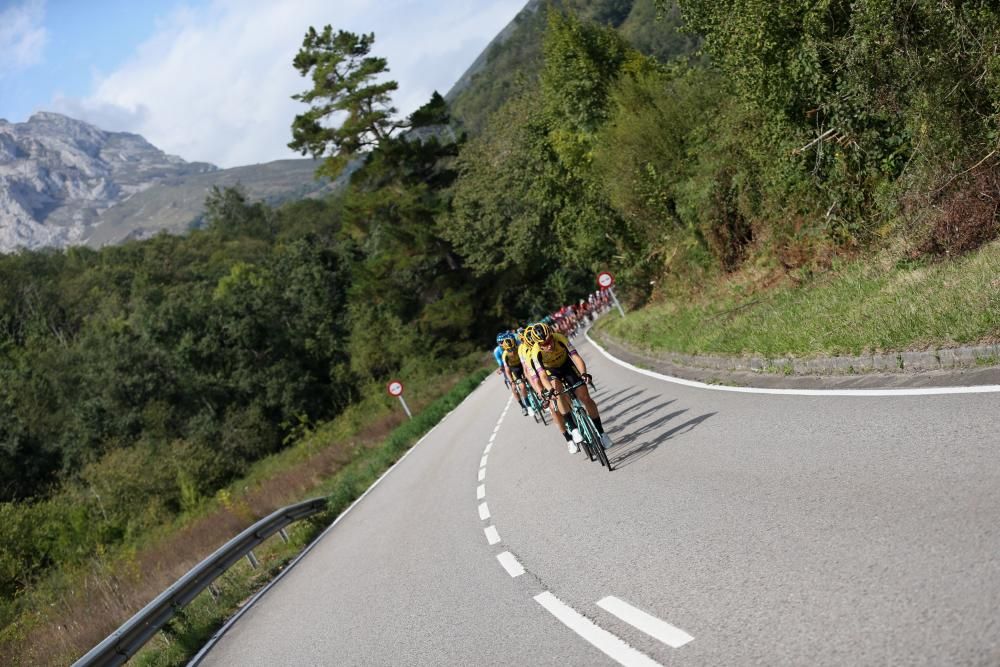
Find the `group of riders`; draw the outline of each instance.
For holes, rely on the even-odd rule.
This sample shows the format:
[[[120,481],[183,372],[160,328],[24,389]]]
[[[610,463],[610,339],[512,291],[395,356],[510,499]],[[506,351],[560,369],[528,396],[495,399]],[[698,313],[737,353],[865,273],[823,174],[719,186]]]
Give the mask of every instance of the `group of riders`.
[[[612,446],[612,440],[604,430],[598,409],[588,390],[588,385],[593,386],[586,364],[570,340],[587,322],[609,308],[609,297],[605,289],[589,295],[576,304],[565,306],[536,323],[502,332],[497,335],[494,355],[499,367],[498,371],[510,388],[524,415],[549,409],[556,427],[563,435],[570,453],[580,452],[579,444],[583,441],[580,427],[571,411],[570,392],[574,395],[584,407],[599,437],[604,450]],[[534,392],[533,400],[529,400],[530,392]],[[544,422],[544,415],[536,415]]]

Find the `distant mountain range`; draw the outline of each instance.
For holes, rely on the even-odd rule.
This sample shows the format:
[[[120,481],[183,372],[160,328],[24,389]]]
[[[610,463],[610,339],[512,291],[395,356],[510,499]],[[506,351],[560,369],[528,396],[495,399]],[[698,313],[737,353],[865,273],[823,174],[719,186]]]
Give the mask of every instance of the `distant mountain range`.
[[[20,247],[31,249],[85,244],[97,246],[151,236],[161,231],[182,232],[198,224],[203,214],[204,199],[213,186],[242,185],[251,198],[277,202],[282,200],[320,195],[332,189],[333,183],[314,180],[315,160],[286,160],[222,170],[210,163],[190,162],[163,152],[137,134],[104,131],[84,122],[55,113],[38,112],[25,123],[10,123],[0,118],[0,252],[10,252]]]

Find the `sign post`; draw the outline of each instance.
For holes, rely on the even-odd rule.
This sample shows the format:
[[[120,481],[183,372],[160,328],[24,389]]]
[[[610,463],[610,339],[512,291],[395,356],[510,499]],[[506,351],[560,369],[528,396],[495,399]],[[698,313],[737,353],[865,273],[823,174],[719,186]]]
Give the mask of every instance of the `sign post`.
[[[393,380],[388,383],[387,388],[389,395],[399,398],[404,410],[410,419],[412,419],[412,414],[402,395],[403,393],[403,385],[401,381],[397,380]]]
[[[613,300],[615,305],[618,309],[621,317],[625,318],[625,313],[613,289],[614,283],[614,278],[612,274],[606,271],[597,274],[597,282],[600,287],[608,290]]]

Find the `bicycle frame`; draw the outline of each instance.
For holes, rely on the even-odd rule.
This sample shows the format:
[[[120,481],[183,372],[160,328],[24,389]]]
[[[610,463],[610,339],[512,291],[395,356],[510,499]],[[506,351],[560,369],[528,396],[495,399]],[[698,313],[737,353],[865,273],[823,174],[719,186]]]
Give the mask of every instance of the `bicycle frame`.
[[[609,472],[612,468],[595,425],[585,407],[577,397],[575,391],[586,384],[582,379],[570,386],[563,384],[564,390],[550,394],[550,400],[555,400],[559,395],[570,394],[571,411],[580,429],[585,450],[590,460],[599,460],[602,466],[606,467]]]

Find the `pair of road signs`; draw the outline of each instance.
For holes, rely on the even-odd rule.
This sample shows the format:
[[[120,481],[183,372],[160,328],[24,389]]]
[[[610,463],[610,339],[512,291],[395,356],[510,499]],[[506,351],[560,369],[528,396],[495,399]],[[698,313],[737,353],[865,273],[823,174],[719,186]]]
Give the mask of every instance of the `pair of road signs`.
[[[622,317],[626,316],[613,290],[614,278],[610,272],[605,271],[597,274],[597,282],[600,287],[604,289],[608,289]],[[391,380],[387,385],[387,391],[390,396],[398,397],[407,415],[412,419],[412,414],[403,397],[404,385],[400,380]]]

